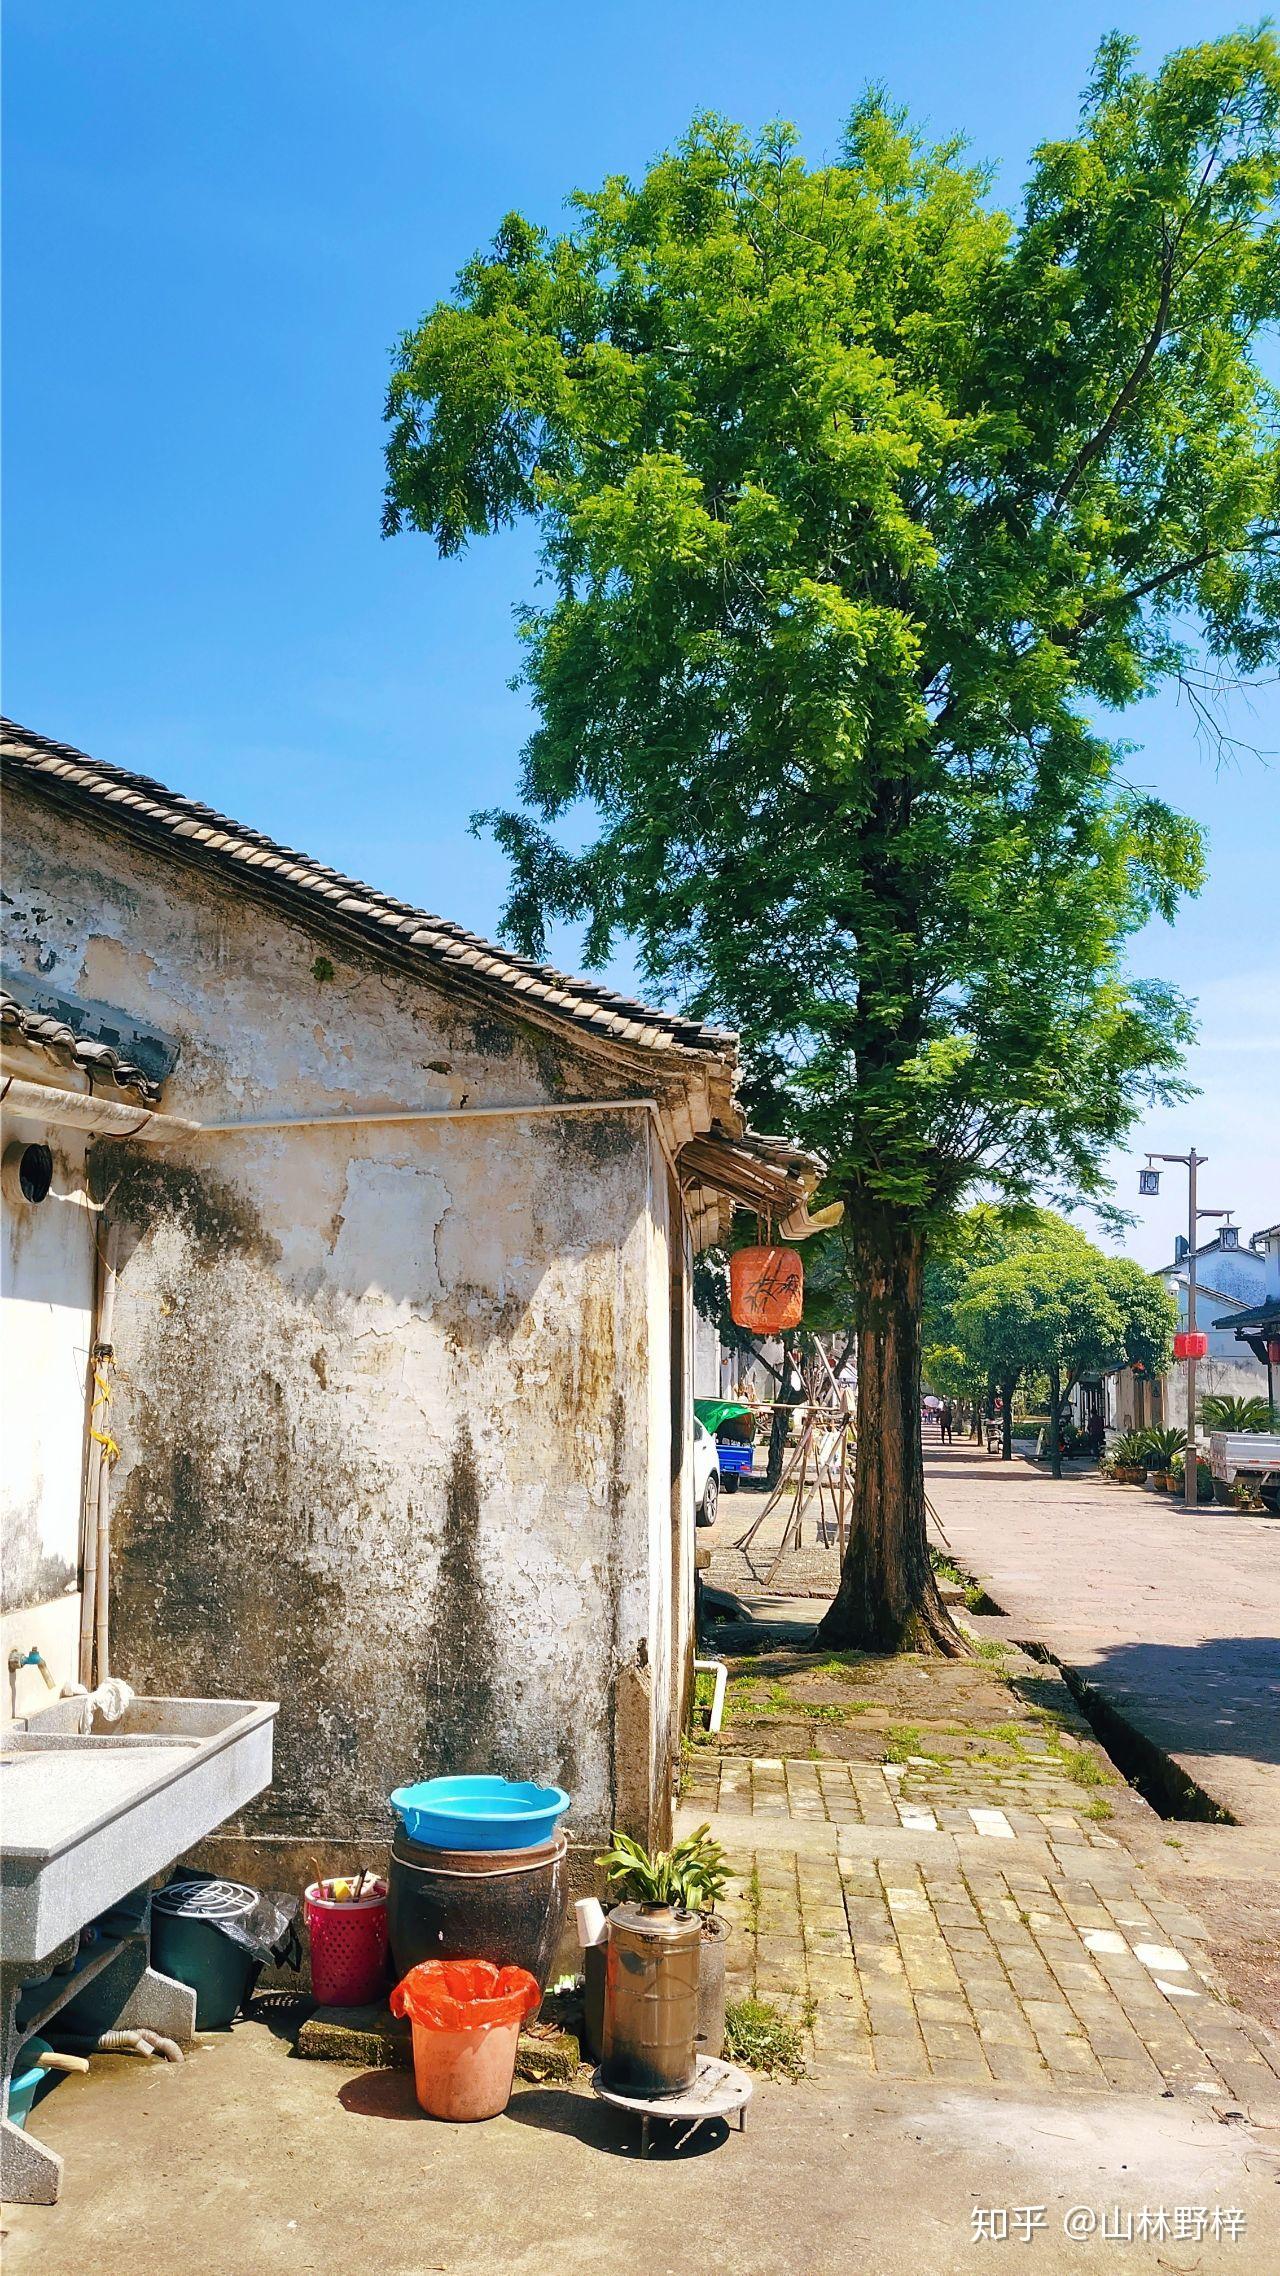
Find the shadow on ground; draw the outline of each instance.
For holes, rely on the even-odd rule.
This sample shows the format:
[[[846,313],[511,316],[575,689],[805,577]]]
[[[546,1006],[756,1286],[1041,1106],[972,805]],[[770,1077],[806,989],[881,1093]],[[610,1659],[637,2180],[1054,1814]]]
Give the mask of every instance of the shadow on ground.
[[[1129,1715],[1170,1750],[1203,1756],[1219,1754],[1280,1765],[1280,1638],[1209,1637],[1191,1643],[1128,1641],[1094,1646],[1080,1671],[1089,1684],[1097,1687],[1120,1714]]]
[[[514,2094],[505,2116],[519,2124],[555,2134],[572,2136],[586,2146],[612,2155],[634,2158],[640,2156],[640,2115],[613,2109],[597,2099],[555,2087],[529,2088]],[[651,2120],[649,2162],[702,2156],[722,2146],[731,2130],[721,2118],[704,2122],[688,2140],[683,2139],[685,2129],[675,2122]]]

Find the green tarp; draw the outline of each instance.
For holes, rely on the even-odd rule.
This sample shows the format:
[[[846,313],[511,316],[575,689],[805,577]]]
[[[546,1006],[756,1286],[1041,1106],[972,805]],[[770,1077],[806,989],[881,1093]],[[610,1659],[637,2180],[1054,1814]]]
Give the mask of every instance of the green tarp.
[[[714,1435],[724,1422],[752,1413],[751,1407],[743,1402],[701,1399],[694,1399],[694,1409],[697,1419]]]

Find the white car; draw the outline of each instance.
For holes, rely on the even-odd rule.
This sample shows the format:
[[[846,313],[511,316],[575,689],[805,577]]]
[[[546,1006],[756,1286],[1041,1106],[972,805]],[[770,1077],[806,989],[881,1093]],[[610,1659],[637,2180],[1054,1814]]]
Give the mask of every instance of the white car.
[[[698,1525],[712,1526],[716,1519],[720,1489],[719,1453],[716,1439],[695,1416],[693,1423],[693,1445],[692,1460],[696,1516]]]

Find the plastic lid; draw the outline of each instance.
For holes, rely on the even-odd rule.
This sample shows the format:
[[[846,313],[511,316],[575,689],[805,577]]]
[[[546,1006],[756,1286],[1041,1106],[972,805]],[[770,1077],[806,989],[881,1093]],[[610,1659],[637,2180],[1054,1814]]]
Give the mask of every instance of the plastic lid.
[[[248,1886],[224,1880],[192,1877],[171,1882],[155,1892],[152,1899],[152,1909],[173,1915],[210,1920],[238,1919],[253,1909],[259,1901],[258,1892]]]

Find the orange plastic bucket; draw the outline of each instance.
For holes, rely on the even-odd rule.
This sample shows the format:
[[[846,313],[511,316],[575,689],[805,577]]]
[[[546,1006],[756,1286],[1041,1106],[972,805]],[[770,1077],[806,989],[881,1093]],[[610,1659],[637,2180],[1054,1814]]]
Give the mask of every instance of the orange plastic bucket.
[[[411,2020],[416,2093],[421,2107],[431,2116],[454,2122],[473,2122],[501,2114],[509,2101],[521,2023],[540,2003],[541,1994],[535,1979],[524,1969],[475,1960],[427,1961],[413,1968],[391,1993],[391,2013]]]

